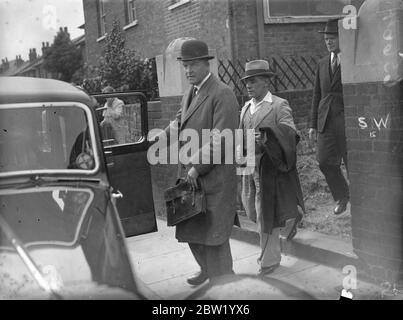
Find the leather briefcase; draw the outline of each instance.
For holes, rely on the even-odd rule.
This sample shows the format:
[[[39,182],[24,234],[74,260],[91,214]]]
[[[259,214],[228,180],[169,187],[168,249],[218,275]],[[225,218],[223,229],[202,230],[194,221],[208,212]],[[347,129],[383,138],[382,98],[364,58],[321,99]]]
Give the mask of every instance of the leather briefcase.
[[[172,187],[165,190],[164,195],[166,205],[167,219],[167,226],[173,226],[192,217],[196,215],[206,213],[206,201],[203,188],[202,187],[197,190],[192,190],[191,184],[182,179],[178,179],[175,186]]]

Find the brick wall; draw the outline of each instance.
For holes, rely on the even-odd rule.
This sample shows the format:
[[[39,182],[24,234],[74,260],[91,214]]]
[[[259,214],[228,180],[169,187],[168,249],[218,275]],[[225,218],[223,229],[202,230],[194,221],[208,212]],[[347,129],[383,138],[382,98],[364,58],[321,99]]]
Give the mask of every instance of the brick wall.
[[[174,9],[170,10],[168,9],[170,1],[166,0],[166,5],[164,11],[164,19],[167,42],[169,43],[175,39],[183,37],[193,37],[205,41],[211,49],[217,49],[217,56],[220,58],[227,58],[231,56],[229,33],[227,22],[228,16],[228,6],[226,1],[218,0],[214,0],[192,1]]]
[[[288,56],[292,55],[303,56],[324,56],[327,52],[323,38],[323,35],[316,31],[324,29],[325,22],[317,22],[315,23],[282,23],[264,24],[263,29],[263,41],[262,46],[263,58],[278,56]],[[258,30],[256,0],[230,0],[230,15],[232,19],[231,29],[233,42],[234,57],[243,61],[259,58]],[[264,14],[260,11],[259,14]]]
[[[165,34],[164,15],[166,4],[164,1],[148,0],[141,0],[136,2],[137,16],[138,24],[123,31],[126,38],[126,47],[135,50],[139,56],[144,57],[152,58],[162,53],[166,48],[168,44]],[[96,2],[95,0],[83,0],[85,23],[86,45],[88,63],[92,65],[96,66],[105,45],[105,40],[99,40],[98,28]],[[106,28],[107,32],[111,30],[112,24],[115,19],[120,22],[122,29],[126,24],[124,0],[113,0],[105,3],[106,19],[107,26]]]
[[[353,247],[357,255],[367,264],[367,269],[363,271],[378,282],[387,281],[394,283],[403,280],[402,270],[403,264],[403,228],[402,209],[403,201],[402,197],[403,189],[403,129],[402,98],[403,87],[401,83],[390,87],[385,86],[381,83],[369,83],[344,85],[344,94],[349,170],[349,177],[351,188],[351,204]]]
[[[166,9],[164,1],[158,0],[141,0],[136,2],[137,17],[138,23],[136,26],[130,28],[125,31],[127,47],[136,51],[139,56],[143,57],[152,58],[160,54],[165,50],[169,43],[166,37],[164,22],[164,13]]]
[[[214,0],[192,1],[169,11],[171,0],[141,0],[136,2],[138,24],[125,30],[126,42],[126,47],[134,50],[142,57],[152,58],[163,53],[172,40],[182,37],[194,37],[204,40],[213,49],[217,49],[217,55],[221,58],[229,58],[231,54],[229,35],[229,29],[227,28],[228,6],[226,1]],[[83,0],[87,51],[88,62],[93,65],[97,65],[99,57],[105,44],[104,40],[99,41],[97,17],[96,0]],[[125,24],[124,0],[116,0],[105,3],[107,27],[110,31],[113,20],[118,18],[123,28]]]
[[[163,53],[170,42],[176,38],[185,37],[194,37],[204,40],[212,49],[216,49],[218,58],[223,59],[253,59],[259,57],[256,0],[210,0],[192,1],[169,11],[171,0],[139,0],[137,4],[137,12],[138,24],[124,31],[127,47],[135,50],[142,57],[152,58]],[[291,55],[325,55],[326,51],[322,35],[316,31],[323,29],[324,23],[302,23],[286,24],[263,24],[263,57]],[[96,65],[106,41],[99,41],[96,5],[96,0],[83,0],[85,20],[86,46],[88,61],[91,65]],[[124,0],[115,0],[105,3],[107,27],[110,31],[113,19],[118,19],[123,27],[125,26]]]
[[[231,27],[231,33],[233,53],[233,58],[236,59],[243,60],[248,58],[253,59],[258,57],[258,44],[257,27],[256,4],[256,0],[229,0]]]
[[[97,18],[96,1],[92,0],[83,0],[83,5],[85,24],[86,51],[87,63],[92,65],[96,65],[99,58],[101,54],[101,47],[96,41],[98,38],[98,29]]]
[[[324,41],[323,35],[316,31],[324,29],[324,23],[295,23],[293,24],[265,24],[264,31],[264,50],[265,56],[271,57],[274,56],[323,56],[327,54],[327,50]]]

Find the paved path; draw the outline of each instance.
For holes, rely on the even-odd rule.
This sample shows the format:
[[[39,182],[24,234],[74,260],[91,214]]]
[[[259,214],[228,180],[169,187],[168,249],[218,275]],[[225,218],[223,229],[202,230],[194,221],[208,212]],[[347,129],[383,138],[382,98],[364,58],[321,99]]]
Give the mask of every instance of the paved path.
[[[145,294],[149,299],[176,300],[184,299],[198,289],[188,285],[185,280],[199,269],[186,243],[178,243],[174,236],[175,228],[167,227],[165,220],[157,220],[159,232],[133,237],[127,239],[131,260],[140,284],[144,286]],[[289,255],[282,255],[281,266],[269,277],[284,281],[319,299],[339,299],[345,274],[340,270]],[[255,275],[258,269],[257,261],[260,251],[259,246],[231,238],[230,242],[234,263],[234,270],[236,274]],[[355,299],[377,299],[379,295],[379,288],[371,284],[357,281],[357,290],[352,290]]]

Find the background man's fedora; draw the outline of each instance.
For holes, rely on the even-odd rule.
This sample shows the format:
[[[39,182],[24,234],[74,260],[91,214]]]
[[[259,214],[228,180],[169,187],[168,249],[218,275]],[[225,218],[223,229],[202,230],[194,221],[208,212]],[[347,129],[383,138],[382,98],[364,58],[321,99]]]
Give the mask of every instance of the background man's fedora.
[[[338,19],[332,19],[327,21],[325,28],[323,31],[318,31],[319,33],[330,34],[338,34]]]
[[[243,78],[240,80],[245,80],[248,78],[256,76],[268,76],[266,77],[276,76],[276,74],[270,70],[270,67],[268,61],[264,60],[252,60],[254,61],[247,62],[245,66],[245,72]]]
[[[209,59],[214,59],[214,56],[210,56],[208,51],[208,47],[206,43],[202,41],[193,39],[191,40],[184,41],[181,47],[181,56],[176,58],[178,59],[176,60],[183,61],[187,61],[204,59],[211,60]]]

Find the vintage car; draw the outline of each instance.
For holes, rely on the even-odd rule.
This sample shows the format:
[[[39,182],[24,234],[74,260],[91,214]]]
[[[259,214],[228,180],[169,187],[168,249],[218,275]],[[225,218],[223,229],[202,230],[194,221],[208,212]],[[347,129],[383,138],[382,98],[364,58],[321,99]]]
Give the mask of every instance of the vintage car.
[[[0,299],[144,299],[132,268],[125,237],[157,231],[151,184],[150,169],[147,159],[147,105],[144,95],[137,93],[114,95],[126,102],[125,113],[122,123],[127,125],[125,141],[116,142],[112,137],[105,137],[98,120],[94,102],[85,92],[74,86],[57,80],[22,77],[0,77]],[[105,97],[99,96],[98,101],[102,102]]]

